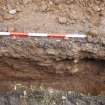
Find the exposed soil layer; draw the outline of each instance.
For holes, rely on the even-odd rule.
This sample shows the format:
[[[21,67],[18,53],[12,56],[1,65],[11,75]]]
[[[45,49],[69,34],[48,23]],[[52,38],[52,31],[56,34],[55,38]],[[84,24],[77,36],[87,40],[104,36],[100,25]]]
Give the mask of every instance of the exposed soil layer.
[[[16,92],[11,92],[3,93],[5,92],[0,93],[0,105],[37,105],[35,104],[42,105],[49,105],[47,104],[51,105],[53,104],[56,105],[78,105],[76,104],[81,105],[105,105],[105,97],[103,96],[86,96],[82,94],[78,93],[70,92],[57,91],[53,91],[53,93],[50,93],[50,91],[43,91],[39,90],[41,91],[36,90],[38,91],[28,92],[28,93],[24,95],[24,93],[20,91],[21,92],[14,91]]]
[[[0,0],[1,7],[0,16],[1,17],[0,20],[2,24],[1,26],[2,28],[0,29],[5,30],[12,31],[11,28],[7,29],[5,28],[8,27],[15,27],[17,31],[27,31],[36,32],[63,33],[85,33],[90,32],[96,35],[103,35],[105,32],[104,28],[105,26],[105,18],[104,20],[105,14],[105,2],[104,0],[98,1],[100,0],[90,0],[92,1],[86,0],[77,0],[79,1],[73,0]],[[10,11],[16,9],[17,13],[13,15],[9,14]],[[3,24],[4,22],[4,26]]]
[[[80,0],[76,1],[68,0],[37,0],[33,1],[29,0],[7,0],[5,3],[3,0],[1,1],[0,22],[0,31],[16,31],[35,32],[58,33],[83,33],[87,35],[87,38],[81,39],[76,38],[68,39],[59,39],[37,38],[18,38],[14,39],[10,38],[0,38],[0,90],[8,90],[12,88],[13,84],[17,83],[17,82],[29,85],[29,86],[34,85],[39,85],[43,84],[46,87],[52,87],[58,89],[68,90],[72,90],[81,92],[86,93],[90,93],[94,95],[100,94],[105,92],[105,33],[105,29],[104,31],[105,23],[105,2],[102,0]],[[11,15],[11,10],[16,9],[16,13]]]
[[[95,45],[94,43],[89,41],[91,38],[89,40],[85,39],[80,40],[80,39],[63,40],[53,39],[48,39],[42,38],[44,39],[36,38],[32,39],[26,38],[21,39],[19,38],[15,39],[7,38],[9,39],[2,38],[1,42],[0,53],[1,58],[0,61],[0,78],[1,82],[6,81],[12,81],[13,83],[17,81],[20,82],[25,82],[30,83],[30,85],[34,84],[34,82],[39,82],[40,86],[42,82],[45,86],[52,87],[58,89],[73,90],[82,92],[87,93],[91,92],[90,93],[95,95],[105,91],[105,58],[104,43],[102,42],[101,44],[97,42]]]

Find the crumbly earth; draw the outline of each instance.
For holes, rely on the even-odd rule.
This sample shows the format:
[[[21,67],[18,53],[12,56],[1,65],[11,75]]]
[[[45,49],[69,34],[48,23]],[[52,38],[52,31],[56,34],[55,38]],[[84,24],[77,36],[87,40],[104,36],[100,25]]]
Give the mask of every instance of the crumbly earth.
[[[60,91],[44,90],[39,90],[29,91],[25,94],[21,91],[17,90],[19,91],[12,92],[14,91],[10,92],[8,92],[6,93],[2,92],[0,95],[0,105],[38,105],[36,104],[41,105],[54,105],[52,104],[57,105],[105,105],[105,96],[92,96],[88,95],[88,96],[81,94],[77,92],[73,93],[75,92],[69,92],[71,91],[67,92]]]
[[[9,38],[5,37],[0,37],[0,81],[0,90],[3,91],[12,90],[15,84],[19,83],[28,85],[29,86],[34,85],[40,87],[40,86],[47,87],[51,87],[55,89],[78,91],[87,94],[89,93],[93,95],[105,94],[105,35],[105,29],[104,31],[105,23],[105,0],[77,0],[79,1],[73,0],[4,0],[0,0],[0,31],[11,31],[34,32],[57,33],[82,33],[87,35],[87,38],[81,39],[76,38],[68,39],[61,39],[39,38],[18,38],[14,39],[10,37]],[[11,15],[10,11],[16,9],[16,13],[12,14]],[[94,103],[90,105],[95,105]]]
[[[103,0],[90,0],[92,1],[86,0],[77,0],[79,1],[71,0],[0,0],[2,5],[0,8],[1,8],[0,15],[1,13],[1,18],[3,18],[1,23],[4,23],[5,27],[11,27],[15,27],[17,31],[39,32],[60,33],[91,33],[96,35],[100,35],[105,33],[104,26],[105,28],[105,18],[104,20],[105,14],[105,1]],[[13,9],[16,9],[18,13],[13,16],[9,15],[8,12]],[[3,25],[0,26],[4,27]],[[5,28],[3,29],[6,30]]]

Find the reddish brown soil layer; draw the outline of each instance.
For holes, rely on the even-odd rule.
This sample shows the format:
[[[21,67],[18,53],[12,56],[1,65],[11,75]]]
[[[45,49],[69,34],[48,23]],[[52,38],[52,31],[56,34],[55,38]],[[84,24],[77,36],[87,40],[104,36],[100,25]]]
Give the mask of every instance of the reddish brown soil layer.
[[[56,66],[40,66],[35,62],[28,59],[19,59],[3,58],[3,56],[0,60],[0,90],[7,90],[13,88],[13,84],[17,83],[21,83],[29,85],[34,85],[41,86],[43,83],[43,86],[48,87],[52,87],[57,89],[70,90],[80,91],[81,92],[95,94],[100,94],[100,93],[105,91],[105,64],[104,66],[105,61],[96,61],[92,59],[87,59],[81,60],[76,64],[71,60],[66,60],[58,62],[54,62]],[[74,70],[76,69],[77,71]]]

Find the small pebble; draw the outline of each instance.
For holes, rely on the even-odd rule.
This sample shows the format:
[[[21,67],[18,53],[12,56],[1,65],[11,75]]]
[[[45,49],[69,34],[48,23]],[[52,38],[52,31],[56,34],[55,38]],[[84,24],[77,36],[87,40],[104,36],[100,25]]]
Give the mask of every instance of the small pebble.
[[[49,93],[52,94],[54,93],[54,89],[50,88],[48,88]]]
[[[53,102],[53,105],[57,104],[54,102]]]
[[[27,96],[27,93],[25,89],[23,93],[24,93],[24,96]]]
[[[97,12],[100,12],[101,10],[102,9],[98,6],[94,6],[94,10]]]
[[[14,10],[10,10],[9,12],[11,15],[15,15],[17,11],[15,10],[17,9],[12,9]]]
[[[67,22],[67,18],[65,17],[59,17],[58,20],[59,23],[62,24],[66,24]]]
[[[64,96],[62,96],[62,99],[65,100],[67,98]]]
[[[15,92],[17,89],[16,84],[14,87]]]
[[[79,70],[78,68],[74,68],[71,72],[73,74],[77,73]]]
[[[69,94],[73,93],[71,92],[73,91],[68,91]]]
[[[56,55],[56,51],[53,49],[48,49],[46,50],[49,55]]]
[[[79,60],[78,59],[74,59],[74,62],[75,64],[79,62]]]

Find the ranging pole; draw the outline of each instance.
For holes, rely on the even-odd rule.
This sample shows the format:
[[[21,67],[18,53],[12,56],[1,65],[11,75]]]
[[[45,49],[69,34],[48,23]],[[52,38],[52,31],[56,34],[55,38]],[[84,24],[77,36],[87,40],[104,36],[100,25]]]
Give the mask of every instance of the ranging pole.
[[[32,33],[18,32],[0,32],[0,36],[16,36],[23,37],[21,36],[34,37],[44,37],[57,38],[85,38],[88,36],[84,34],[54,34],[40,33]]]

